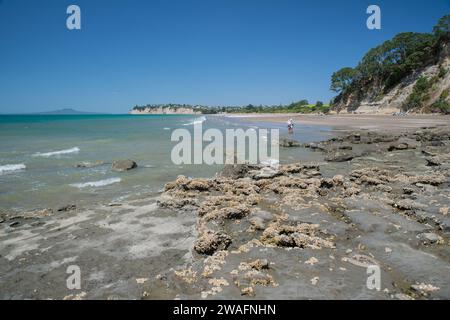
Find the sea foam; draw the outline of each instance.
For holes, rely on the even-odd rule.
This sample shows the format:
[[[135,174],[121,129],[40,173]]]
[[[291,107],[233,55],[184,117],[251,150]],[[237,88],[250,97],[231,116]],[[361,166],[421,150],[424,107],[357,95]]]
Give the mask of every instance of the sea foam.
[[[38,153],[33,154],[34,157],[48,157],[60,155],[75,153],[77,153],[81,150],[77,147],[72,148],[68,149],[67,149],[55,151],[43,153],[38,152]]]
[[[0,174],[17,171],[25,169],[27,167],[23,164],[9,164],[5,165],[1,165],[0,168]]]
[[[122,182],[120,178],[110,178],[108,179],[101,180],[97,181],[93,181],[91,182],[81,183],[71,184],[71,186],[78,188],[95,187],[100,187],[110,185],[118,182]]]
[[[272,167],[270,168],[278,169],[279,167],[279,161],[280,160],[276,159],[269,158],[261,162],[261,164],[265,166]]]
[[[190,122],[184,124],[182,124],[186,126],[190,125],[201,124],[206,121],[206,117],[204,116],[197,118]]]

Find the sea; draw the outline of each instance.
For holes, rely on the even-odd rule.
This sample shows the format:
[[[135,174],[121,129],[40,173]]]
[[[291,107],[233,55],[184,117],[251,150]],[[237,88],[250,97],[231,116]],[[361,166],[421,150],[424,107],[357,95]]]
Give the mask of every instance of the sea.
[[[175,179],[179,175],[210,178],[220,171],[223,165],[191,164],[175,165],[171,159],[171,151],[178,142],[171,140],[172,131],[181,128],[193,131],[194,124],[202,124],[204,130],[215,128],[224,132],[225,129],[271,129],[276,128],[280,130],[280,137],[288,136],[286,127],[284,123],[256,122],[244,117],[217,115],[96,115],[0,115],[0,209],[9,210],[29,210],[51,208],[72,204],[79,206],[87,206],[97,204],[106,204],[157,196],[167,182]],[[331,128],[326,127],[297,125],[291,138],[303,142],[307,142],[327,139],[331,134]],[[303,148],[280,148],[280,163],[300,161],[313,161],[318,158],[315,153]],[[132,159],[138,164],[138,168],[125,172],[116,172],[111,169],[112,162],[121,159]]]

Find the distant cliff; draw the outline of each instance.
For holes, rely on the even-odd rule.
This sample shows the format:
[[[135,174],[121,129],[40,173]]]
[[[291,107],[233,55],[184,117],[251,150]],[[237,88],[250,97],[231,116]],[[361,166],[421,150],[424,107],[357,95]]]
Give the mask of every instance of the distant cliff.
[[[205,113],[203,108],[195,106],[185,105],[167,104],[169,105],[157,105],[135,106],[130,112],[130,114],[200,114]]]
[[[339,94],[332,100],[332,109],[338,112],[377,113],[388,113],[403,112],[426,113],[433,112],[450,113],[450,34],[449,29],[450,15],[446,15],[439,20],[432,33],[415,33],[411,32],[401,33],[380,45],[370,50],[366,54],[355,68],[345,67],[332,74],[331,89]]]

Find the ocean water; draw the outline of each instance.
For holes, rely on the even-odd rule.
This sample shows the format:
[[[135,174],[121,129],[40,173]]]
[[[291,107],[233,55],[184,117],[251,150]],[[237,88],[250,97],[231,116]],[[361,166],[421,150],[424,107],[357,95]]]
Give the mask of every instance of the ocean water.
[[[157,196],[165,183],[174,179],[181,174],[192,177],[211,177],[221,169],[221,165],[176,165],[172,163],[170,155],[172,149],[177,143],[170,140],[173,129],[182,128],[192,130],[194,123],[202,123],[204,129],[215,128],[222,130],[229,128],[279,128],[282,137],[286,130],[284,124],[256,123],[242,119],[217,116],[178,115],[0,115],[0,208],[22,210],[54,207],[73,203],[82,206]],[[313,141],[328,138],[329,129],[321,127],[299,127],[292,138],[302,141]],[[315,160],[315,155],[303,149],[280,149],[280,162],[289,162],[300,160]],[[111,170],[111,162],[119,159],[132,159],[138,163],[138,168],[127,172],[115,172]],[[88,168],[77,168],[76,165],[83,162],[103,162],[103,164]]]

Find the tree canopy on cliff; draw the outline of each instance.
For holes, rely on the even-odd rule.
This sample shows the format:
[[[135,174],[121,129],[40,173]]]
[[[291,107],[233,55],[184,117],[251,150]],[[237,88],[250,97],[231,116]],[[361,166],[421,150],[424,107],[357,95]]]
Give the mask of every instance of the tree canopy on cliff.
[[[330,89],[338,93],[339,97],[365,88],[369,86],[377,88],[381,93],[385,92],[400,82],[406,76],[418,69],[431,63],[435,62],[437,54],[442,43],[449,40],[449,33],[450,15],[446,15],[441,18],[433,29],[433,33],[424,33],[406,32],[398,34],[393,38],[372,49],[367,52],[355,68],[345,67],[333,73],[331,77],[331,84]]]

